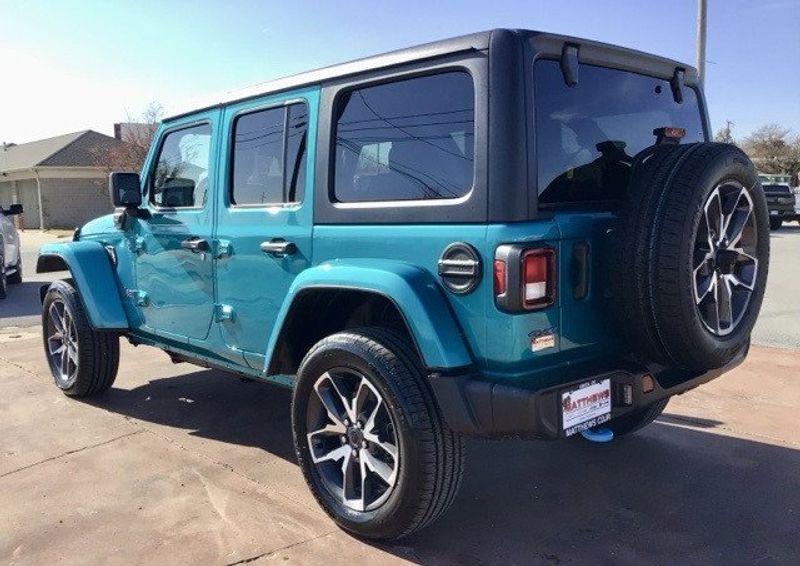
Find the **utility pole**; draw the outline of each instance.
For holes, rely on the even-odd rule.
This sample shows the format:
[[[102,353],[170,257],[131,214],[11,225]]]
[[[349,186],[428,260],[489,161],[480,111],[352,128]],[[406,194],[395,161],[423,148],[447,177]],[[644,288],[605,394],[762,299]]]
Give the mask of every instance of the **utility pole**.
[[[705,76],[706,56],[707,0],[697,0],[696,56],[696,64],[700,81],[704,81]]]

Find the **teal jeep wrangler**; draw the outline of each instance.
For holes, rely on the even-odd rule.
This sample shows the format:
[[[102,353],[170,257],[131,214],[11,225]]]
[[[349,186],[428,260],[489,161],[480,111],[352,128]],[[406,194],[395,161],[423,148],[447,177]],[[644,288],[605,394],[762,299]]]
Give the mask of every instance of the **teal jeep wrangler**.
[[[671,398],[720,375],[745,359],[765,288],[769,251],[769,217],[756,170],[735,146],[711,143],[703,94],[695,70],[677,62],[595,42],[522,30],[495,30],[416,47],[274,81],[205,108],[166,119],[160,127],[141,173],[113,173],[109,185],[117,212],[80,227],[72,242],[42,247],[37,271],[70,270],[71,277],[42,289],[44,349],[57,386],[74,398],[100,394],[113,384],[119,363],[119,338],[163,349],[171,358],[293,388],[292,423],[297,460],[318,502],[343,528],[366,538],[389,539],[409,534],[438,518],[454,499],[461,480],[464,436],[560,439],[580,432],[590,439],[630,433],[654,421]]]

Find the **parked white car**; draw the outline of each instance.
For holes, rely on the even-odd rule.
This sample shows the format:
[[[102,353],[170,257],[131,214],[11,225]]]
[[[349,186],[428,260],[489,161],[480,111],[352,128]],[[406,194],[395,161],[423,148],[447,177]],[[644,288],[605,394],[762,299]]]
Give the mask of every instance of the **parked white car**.
[[[11,217],[23,213],[22,205],[16,204],[7,209],[0,208],[0,299],[5,299],[7,290],[7,285],[21,283],[22,279],[22,265],[19,236]]]

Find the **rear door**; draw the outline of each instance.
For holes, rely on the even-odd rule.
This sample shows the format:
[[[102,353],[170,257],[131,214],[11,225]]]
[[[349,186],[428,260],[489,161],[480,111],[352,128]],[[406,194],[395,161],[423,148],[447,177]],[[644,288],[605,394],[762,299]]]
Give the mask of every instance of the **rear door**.
[[[223,345],[218,351],[230,359],[258,369],[263,368],[268,340],[279,310],[296,275],[309,266],[311,258],[312,226],[311,171],[318,96],[318,90],[312,89],[236,104],[225,109],[223,118],[227,160],[219,180],[218,208],[216,276],[219,329]]]
[[[219,109],[169,124],[160,135],[156,151],[144,181],[149,218],[138,218],[135,228],[138,252],[136,259],[137,299],[143,330],[177,341],[203,340],[207,337],[214,310],[212,238],[214,211],[216,144],[215,134]]]

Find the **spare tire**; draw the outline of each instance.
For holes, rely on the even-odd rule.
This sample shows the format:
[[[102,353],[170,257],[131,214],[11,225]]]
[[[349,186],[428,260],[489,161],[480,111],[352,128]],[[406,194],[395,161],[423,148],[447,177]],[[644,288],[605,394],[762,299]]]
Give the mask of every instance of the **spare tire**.
[[[760,310],[766,283],[769,258],[769,217],[764,196],[755,168],[741,149],[728,144],[700,143],[688,145],[656,146],[634,162],[629,186],[619,214],[619,238],[615,242],[614,288],[615,306],[630,350],[641,360],[699,371],[722,367],[748,346],[750,334]]]

